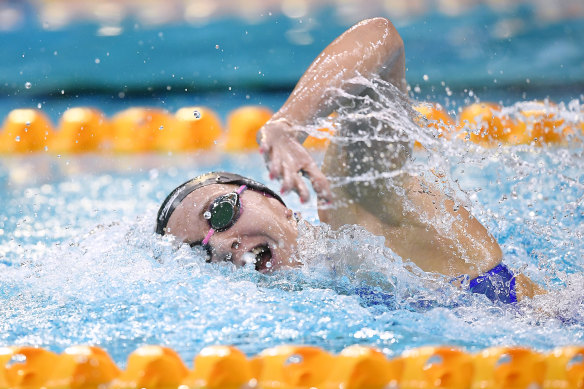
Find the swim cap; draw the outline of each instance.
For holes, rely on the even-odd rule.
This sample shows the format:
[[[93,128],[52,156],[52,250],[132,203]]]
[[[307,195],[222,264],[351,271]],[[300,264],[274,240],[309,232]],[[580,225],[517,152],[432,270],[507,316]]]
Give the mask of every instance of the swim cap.
[[[189,194],[198,189],[205,186],[215,184],[222,184],[245,185],[249,189],[261,192],[275,198],[285,206],[284,202],[280,196],[266,186],[256,181],[237,174],[225,172],[210,172],[194,178],[182,184],[173,190],[165,199],[159,209],[157,217],[156,233],[164,236],[164,231],[171,216],[174,211],[179,205]]]

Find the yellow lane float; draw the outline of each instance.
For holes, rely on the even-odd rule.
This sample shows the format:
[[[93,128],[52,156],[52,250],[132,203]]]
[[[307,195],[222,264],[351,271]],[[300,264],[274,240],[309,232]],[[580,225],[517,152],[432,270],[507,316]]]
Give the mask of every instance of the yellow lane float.
[[[143,346],[131,353],[125,370],[121,371],[104,350],[89,346],[70,347],[59,355],[40,348],[28,347],[0,347],[0,389],[25,389],[41,388],[56,389],[146,388],[151,389],[235,389],[255,387],[259,389],[341,389],[428,389],[432,388],[461,389],[584,389],[584,346],[568,346],[559,348],[546,354],[522,347],[491,347],[472,355],[457,347],[439,346],[425,346],[404,351],[400,356],[389,358],[374,348],[363,346],[349,346],[335,356],[318,347],[284,345],[267,349],[250,360],[234,346],[212,346],[204,348],[195,358],[193,370],[189,370],[174,350],[160,346]]]
[[[219,118],[216,113],[206,107],[185,107],[178,110],[175,115],[175,120],[173,124],[162,129],[158,135],[156,149],[160,151],[181,152],[210,149],[213,148],[222,135],[222,126]]]
[[[434,103],[421,103],[413,107],[428,123],[423,123],[423,121],[418,119],[416,121],[418,125],[425,125],[438,131],[439,136],[445,135],[449,133],[455,125],[455,121],[452,118],[440,104]]]
[[[194,368],[183,381],[183,385],[189,388],[198,389],[239,389],[250,384],[256,375],[253,370],[251,362],[247,358],[241,351],[231,346],[211,346],[203,349],[194,359]]]
[[[59,123],[59,131],[56,132],[51,143],[49,150],[56,153],[74,153],[93,152],[101,150],[106,150],[110,148],[113,137],[109,120],[105,117],[104,113],[96,109],[92,108],[77,107],[71,108],[64,112]]]
[[[379,351],[370,347],[355,345],[346,348],[338,355],[335,362],[331,368],[323,388],[328,389],[336,389],[340,388],[349,389],[359,389],[363,388],[372,389],[382,389],[388,387],[396,387],[403,367],[403,360],[399,359],[389,360]]]
[[[459,122],[461,127],[465,130],[462,134],[465,138],[473,142],[487,146],[495,146],[500,143],[507,144],[519,144],[528,143],[524,133],[518,130],[511,118],[507,115],[502,113],[502,107],[494,103],[475,103],[463,108],[459,116]]]
[[[227,119],[227,133],[225,134],[224,149],[230,152],[248,151],[257,149],[258,145],[256,139],[257,132],[271,117],[273,113],[270,109],[259,106],[245,106],[237,109],[231,112]]]
[[[74,346],[66,349],[59,357],[48,380],[44,386],[48,389],[58,389],[62,388],[81,389],[98,389],[103,388],[121,374],[121,370],[117,367],[109,355],[102,349],[90,346]]]
[[[259,386],[266,389],[285,388],[309,388],[313,387],[318,388],[323,385],[334,362],[334,357],[330,354],[320,348],[313,346],[290,346],[284,345],[266,349],[260,353],[254,362],[258,373],[257,380]]]
[[[40,388],[47,382],[59,358],[58,354],[39,348],[14,346],[16,347],[0,347],[0,388]]]
[[[472,379],[472,356],[457,348],[449,347],[423,347],[407,351],[402,354],[403,368],[399,381],[399,388],[404,389],[440,388],[459,389],[468,389]]]
[[[113,151],[121,153],[152,152],[186,152],[211,149],[218,145],[219,150],[233,152],[245,152],[257,149],[256,132],[269,120],[273,113],[270,109],[260,106],[245,106],[234,110],[228,115],[225,133],[217,114],[208,107],[183,107],[173,115],[162,109],[137,107],[130,108],[115,114],[111,121],[98,109],[80,107],[68,109],[61,118],[58,131],[54,131],[50,121],[42,111],[34,109],[15,109],[9,113],[0,132],[0,153],[6,154],[45,151],[56,153],[69,153]],[[414,107],[421,117],[415,119],[419,125],[429,127],[448,139],[455,129],[460,137],[486,147],[526,144],[559,144],[564,145],[579,139],[584,131],[584,111],[580,114],[570,111],[569,121],[559,114],[557,106],[550,102],[535,102],[516,103],[511,111],[491,102],[477,103],[464,107],[459,114],[458,123],[437,103],[421,103]],[[305,139],[304,146],[310,149],[326,149],[335,129],[321,128]]]
[[[568,388],[572,389],[580,389],[584,388],[584,346],[569,346],[557,349],[551,352],[545,360],[546,364],[546,370],[543,385],[543,389],[564,389]]]
[[[509,388],[520,389],[541,388],[545,375],[545,360],[543,355],[526,348],[520,347],[495,347],[486,349],[474,356],[474,370],[471,389],[486,389]]]
[[[114,129],[113,150],[120,153],[144,152],[153,151],[157,143],[159,135],[164,131],[170,131],[175,124],[175,118],[165,110],[155,108],[133,107],[120,112],[115,115],[112,120],[112,124]]]
[[[159,388],[177,388],[188,374],[188,369],[175,351],[169,348],[160,346],[143,346],[133,352],[128,358],[126,370],[121,373],[113,382],[110,389],[122,389]]]
[[[0,152],[7,153],[23,153],[47,150],[54,133],[53,127],[49,119],[42,111],[35,109],[16,109],[11,111],[4,121],[3,131],[0,135]]]
[[[326,148],[330,142],[331,137],[334,136],[334,131],[328,128],[322,128],[317,130],[317,132],[308,136],[303,143],[303,146],[311,150],[317,150],[326,149]]]
[[[533,102],[523,103],[518,105],[519,111],[517,115],[516,132],[524,134],[529,140],[533,140],[535,144],[556,144],[565,143],[568,136],[574,134],[574,129],[565,122],[565,120],[556,116],[557,106],[550,102],[546,103],[537,101]]]

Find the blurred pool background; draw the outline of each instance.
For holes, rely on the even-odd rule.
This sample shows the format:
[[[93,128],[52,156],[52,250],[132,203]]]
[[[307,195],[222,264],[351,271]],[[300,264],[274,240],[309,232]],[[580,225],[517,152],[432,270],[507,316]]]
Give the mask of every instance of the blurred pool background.
[[[584,84],[584,4],[577,0],[549,1],[533,0],[511,1],[446,0],[386,1],[233,0],[213,1],[198,0],[148,1],[6,1],[0,2],[0,39],[3,45],[0,60],[0,118],[13,108],[41,106],[55,120],[68,106],[93,105],[109,114],[131,105],[157,105],[173,111],[185,105],[204,104],[224,114],[238,105],[259,103],[276,110],[315,56],[348,26],[366,17],[387,16],[394,22],[405,42],[407,75],[415,99],[437,101],[455,110],[466,102],[476,99],[510,102],[548,97],[557,102],[580,98]]]

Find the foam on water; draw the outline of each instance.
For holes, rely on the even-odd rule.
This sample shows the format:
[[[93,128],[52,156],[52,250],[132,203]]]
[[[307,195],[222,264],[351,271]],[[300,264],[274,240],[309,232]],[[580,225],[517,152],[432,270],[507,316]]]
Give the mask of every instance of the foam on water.
[[[172,188],[191,177],[212,169],[231,170],[267,182],[259,155],[237,156],[221,159],[216,156],[146,156],[127,159],[94,156],[5,158],[0,168],[2,211],[0,215],[0,343],[5,344],[32,344],[59,351],[72,344],[96,344],[103,347],[122,365],[128,353],[143,344],[164,344],[176,349],[187,362],[204,346],[212,344],[233,344],[250,354],[281,343],[315,344],[336,352],[353,343],[375,345],[391,356],[408,348],[429,344],[455,344],[474,350],[493,345],[521,344],[543,350],[584,341],[583,239],[584,157],[575,139],[569,147],[524,146],[483,148],[459,139],[439,139],[432,129],[420,129],[412,123],[412,111],[388,84],[378,83],[368,85],[381,97],[363,105],[363,111],[340,108],[335,124],[366,119],[400,129],[390,134],[374,126],[375,142],[421,143],[425,148],[412,154],[402,171],[407,174],[423,174],[473,212],[501,244],[507,265],[534,278],[549,294],[512,306],[493,304],[483,295],[471,295],[451,286],[444,277],[425,273],[384,246],[384,240],[354,225],[334,231],[317,221],[314,201],[304,206],[291,194],[285,198],[292,208],[301,210],[307,223],[301,223],[297,257],[306,264],[301,269],[262,275],[249,268],[237,269],[230,263],[206,264],[200,253],[154,233],[155,213],[160,202]],[[355,179],[391,181],[392,175],[378,170],[364,172]],[[571,121],[579,102],[556,106],[557,114]],[[332,143],[365,141],[338,137]],[[352,179],[339,177],[333,184],[344,185]],[[447,230],[450,221],[441,220]]]

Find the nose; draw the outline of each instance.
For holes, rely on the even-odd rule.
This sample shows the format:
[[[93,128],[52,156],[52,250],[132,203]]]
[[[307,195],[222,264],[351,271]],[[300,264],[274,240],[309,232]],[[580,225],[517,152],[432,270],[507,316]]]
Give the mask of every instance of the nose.
[[[230,261],[239,267],[244,266],[246,263],[243,257],[244,252],[244,245],[238,237],[222,238],[217,237],[220,239],[211,239],[212,262]]]

